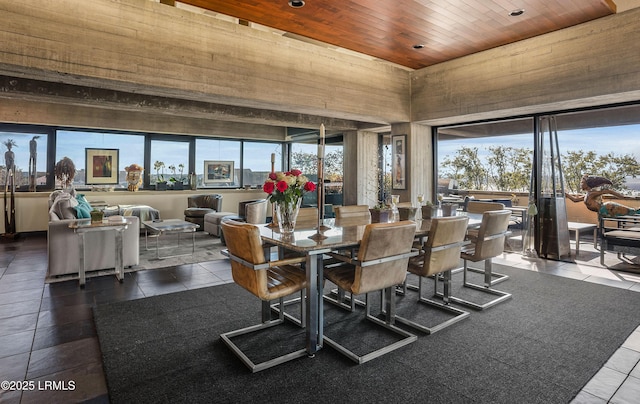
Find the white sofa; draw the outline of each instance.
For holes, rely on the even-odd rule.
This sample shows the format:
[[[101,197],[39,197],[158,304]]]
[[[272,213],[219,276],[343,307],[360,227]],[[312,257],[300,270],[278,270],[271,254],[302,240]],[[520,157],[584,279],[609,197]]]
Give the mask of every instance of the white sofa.
[[[78,204],[74,197],[63,196],[64,204],[56,203],[53,209],[49,210],[48,238],[48,278],[70,274],[77,274],[79,270],[79,236],[68,226],[72,221],[79,220],[74,217],[74,202]],[[87,272],[115,268],[115,238],[114,231],[89,232],[85,234],[85,264]],[[139,230],[140,222],[137,216],[129,216],[125,218],[130,224],[123,233],[123,263],[125,267],[131,267],[139,264]],[[49,204],[54,205],[55,197],[53,193]]]

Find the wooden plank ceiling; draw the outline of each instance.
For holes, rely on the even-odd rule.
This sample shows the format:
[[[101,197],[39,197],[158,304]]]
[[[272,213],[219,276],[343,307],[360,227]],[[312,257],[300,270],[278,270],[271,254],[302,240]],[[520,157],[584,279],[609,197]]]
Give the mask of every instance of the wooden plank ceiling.
[[[610,15],[615,12],[615,4],[610,0],[306,0],[303,8],[292,8],[286,0],[180,0],[180,2],[208,10],[357,52],[414,69],[418,69],[445,61]],[[510,12],[524,8],[524,13],[519,16],[509,16]],[[414,45],[423,45],[421,49],[415,49]]]

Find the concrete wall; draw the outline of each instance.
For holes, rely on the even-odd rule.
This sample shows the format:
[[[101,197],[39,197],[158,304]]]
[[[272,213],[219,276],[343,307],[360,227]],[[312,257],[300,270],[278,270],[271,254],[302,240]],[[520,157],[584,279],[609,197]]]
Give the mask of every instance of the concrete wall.
[[[640,8],[628,11],[569,28],[436,65],[412,73],[412,121],[439,125],[597,105],[640,100]]]
[[[70,91],[61,95],[56,92],[31,93],[30,98],[110,109],[149,110],[167,115],[216,114],[219,120],[261,123],[285,126],[317,127],[321,121],[308,120],[303,114],[380,124],[409,120],[409,70],[387,63],[381,63],[203,15],[146,0],[71,0],[52,2],[26,0],[0,3],[0,73],[10,76],[103,89],[221,105],[181,107],[173,103],[133,101],[127,96],[95,98],[91,91],[81,91],[74,100]],[[0,91],[4,98],[26,98],[23,92],[8,86]],[[261,114],[255,111],[243,112],[222,105],[273,110],[273,114]],[[283,117],[278,111],[290,114]]]

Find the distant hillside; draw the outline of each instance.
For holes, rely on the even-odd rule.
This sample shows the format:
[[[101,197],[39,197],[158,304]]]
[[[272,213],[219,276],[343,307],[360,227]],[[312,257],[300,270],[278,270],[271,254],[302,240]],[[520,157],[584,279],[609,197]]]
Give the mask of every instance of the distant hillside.
[[[625,182],[625,184],[629,190],[640,191],[640,178],[636,178],[628,177]]]

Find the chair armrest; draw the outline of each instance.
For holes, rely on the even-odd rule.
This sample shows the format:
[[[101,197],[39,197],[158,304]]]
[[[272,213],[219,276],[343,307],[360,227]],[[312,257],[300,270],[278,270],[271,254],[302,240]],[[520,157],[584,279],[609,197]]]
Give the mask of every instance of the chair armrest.
[[[364,267],[397,260],[402,259],[413,257],[419,254],[418,250],[412,248],[409,252],[401,254],[394,255],[372,260],[363,261],[335,253],[328,253],[331,257],[350,264],[359,266]]]
[[[300,256],[302,257],[295,257],[282,259],[274,261],[268,261],[269,267],[271,267],[283,265],[290,265],[302,263],[306,262],[306,257],[304,256]]]
[[[446,244],[430,248],[430,251],[434,252],[448,249],[453,248],[461,247],[463,246],[470,245],[472,242],[469,240],[463,240],[463,241]]]
[[[228,257],[228,258],[254,270],[262,270],[284,265],[291,265],[306,262],[306,256],[299,257],[287,258],[279,260],[274,261],[270,261],[260,264],[255,264],[245,260],[230,253],[227,248],[221,251],[221,254]]]
[[[488,236],[483,237],[483,241],[488,241],[499,238],[508,236],[513,233],[512,232],[508,230],[503,232],[502,232]]]
[[[353,256],[349,256],[339,253],[334,252],[330,252],[326,254],[330,256],[333,258],[339,261],[347,263],[352,264],[354,260],[352,257]]]

